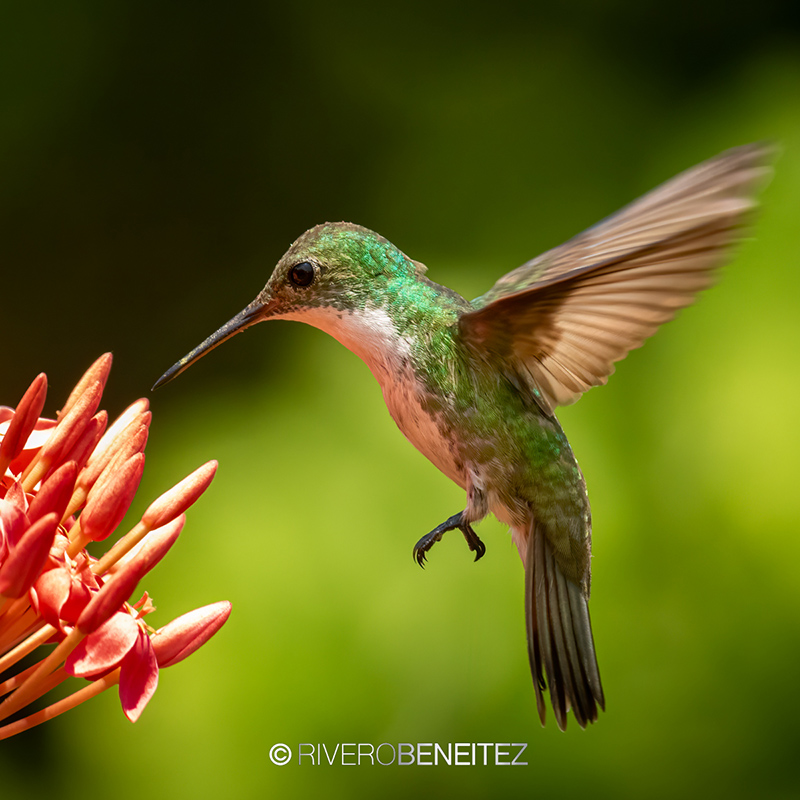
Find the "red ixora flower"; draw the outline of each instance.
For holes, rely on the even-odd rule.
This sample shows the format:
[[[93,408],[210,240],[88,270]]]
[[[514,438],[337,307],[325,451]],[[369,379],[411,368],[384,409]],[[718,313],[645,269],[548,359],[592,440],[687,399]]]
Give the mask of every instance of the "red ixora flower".
[[[84,374],[55,420],[41,419],[48,384],[43,373],[34,380],[15,410],[0,406],[0,674],[8,675],[19,661],[47,643],[57,645],[44,658],[0,683],[0,740],[52,718],[117,683],[124,714],[134,722],[156,690],[159,670],[186,658],[217,632],[230,615],[230,602],[220,602],[192,611],[155,630],[144,619],[155,609],[147,593],[131,606],[128,600],[141,578],[165,555],[180,534],[186,519],[184,512],[207,489],[217,468],[216,461],[208,462],[153,502],[137,524],[98,560],[85,549],[90,542],[104,540],[113,534],[128,510],[140,482],[151,415],[145,398],[134,403],[109,427],[106,411],[97,411],[111,365],[111,354],[104,354]],[[88,679],[91,683],[46,708],[8,723],[8,719],[69,677]]]

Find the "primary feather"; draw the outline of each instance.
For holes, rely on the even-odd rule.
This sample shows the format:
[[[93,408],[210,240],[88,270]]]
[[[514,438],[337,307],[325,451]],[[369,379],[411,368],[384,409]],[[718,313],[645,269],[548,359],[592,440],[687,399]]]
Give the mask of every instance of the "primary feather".
[[[460,333],[470,348],[510,361],[518,385],[531,396],[550,415],[556,406],[570,404],[590,387],[605,383],[616,362],[637,347],[713,281],[713,270],[724,261],[753,205],[753,192],[769,171],[764,165],[767,149],[757,144],[731,150],[674,178],[607,219],[502,277],[487,293],[473,301],[474,310],[460,317]]]

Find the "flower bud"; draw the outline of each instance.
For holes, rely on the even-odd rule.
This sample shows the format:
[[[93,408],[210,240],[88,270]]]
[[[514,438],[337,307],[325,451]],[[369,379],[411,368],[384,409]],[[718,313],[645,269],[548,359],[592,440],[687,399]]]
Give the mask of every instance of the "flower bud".
[[[86,506],[80,516],[81,532],[92,541],[102,541],[112,533],[122,520],[131,504],[141,481],[145,458],[144,453],[137,453],[118,469],[113,471],[105,481],[96,483],[87,499]]]
[[[40,519],[26,530],[15,546],[10,548],[8,555],[0,567],[0,595],[11,598],[21,597],[31,586],[41,572],[53,543],[60,517],[55,513],[50,513]]]
[[[32,524],[46,514],[54,512],[58,515],[58,519],[62,520],[72,494],[77,472],[77,467],[74,461],[68,461],[48,476],[31,502],[28,511],[28,518]]]
[[[112,364],[113,357],[110,352],[102,355],[94,362],[84,374],[73,389],[58,416],[60,421],[72,408],[79,400],[86,391],[94,384],[98,384],[101,396],[105,387]]]
[[[19,455],[38,420],[44,405],[47,391],[47,381],[45,373],[41,373],[36,377],[19,402],[0,445],[0,474],[4,473],[7,465]]]
[[[142,522],[149,528],[159,527],[185,511],[195,502],[208,486],[213,478],[218,465],[218,461],[212,460],[203,465],[162,495],[148,507],[142,518]]]
[[[216,633],[228,619],[231,611],[231,602],[221,601],[189,612],[170,622],[155,633],[150,639],[160,668],[170,666],[179,662],[193,653]]]

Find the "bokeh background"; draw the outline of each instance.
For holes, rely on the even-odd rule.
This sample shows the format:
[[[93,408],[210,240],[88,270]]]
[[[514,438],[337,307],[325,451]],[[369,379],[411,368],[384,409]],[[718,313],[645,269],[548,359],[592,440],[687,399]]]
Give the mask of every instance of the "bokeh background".
[[[489,520],[479,528],[488,556],[474,565],[457,533],[436,547],[424,572],[411,561],[416,538],[463,506],[463,495],[407,444],[389,418],[368,369],[331,339],[299,324],[273,323],[236,338],[151,398],[154,417],[145,476],[134,513],[206,459],[219,459],[219,476],[192,512],[178,547],[145,582],[159,607],[156,624],[215,599],[232,599],[235,612],[218,638],[188,661],[162,673],[159,691],[137,724],[126,722],[112,693],[0,746],[2,797],[81,797],[97,791],[118,797],[363,797],[429,794],[604,798],[797,797],[800,601],[797,481],[800,314],[800,20],[790,4],[640,3],[406,2],[148,4],[127,0],[114,3],[4,4],[0,41],[0,242],[4,331],[0,403],[14,404],[39,370],[49,374],[51,415],[95,356],[110,349],[116,360],[104,405],[114,415],[149,388],[162,371],[251,300],[290,241],[317,221],[348,219],[378,230],[428,267],[431,278],[476,297],[502,273],[571,236],[672,175],[730,146],[767,138],[782,148],[754,233],[716,287],[620,365],[612,381],[560,414],[588,480],[595,518],[592,616],[609,709],[590,730],[539,728],[524,647],[522,570],[505,529]],[[527,767],[273,766],[266,756],[273,743],[528,742]]]

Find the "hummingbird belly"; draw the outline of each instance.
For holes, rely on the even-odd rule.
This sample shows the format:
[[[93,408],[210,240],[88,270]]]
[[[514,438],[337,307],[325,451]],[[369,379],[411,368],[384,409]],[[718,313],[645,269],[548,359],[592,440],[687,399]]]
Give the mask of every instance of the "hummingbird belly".
[[[382,383],[384,399],[390,414],[400,430],[412,445],[427,458],[444,474],[462,488],[466,488],[468,480],[467,471],[461,452],[460,444],[453,429],[448,430],[443,414],[432,410],[433,400],[409,369],[399,374],[397,379]]]

